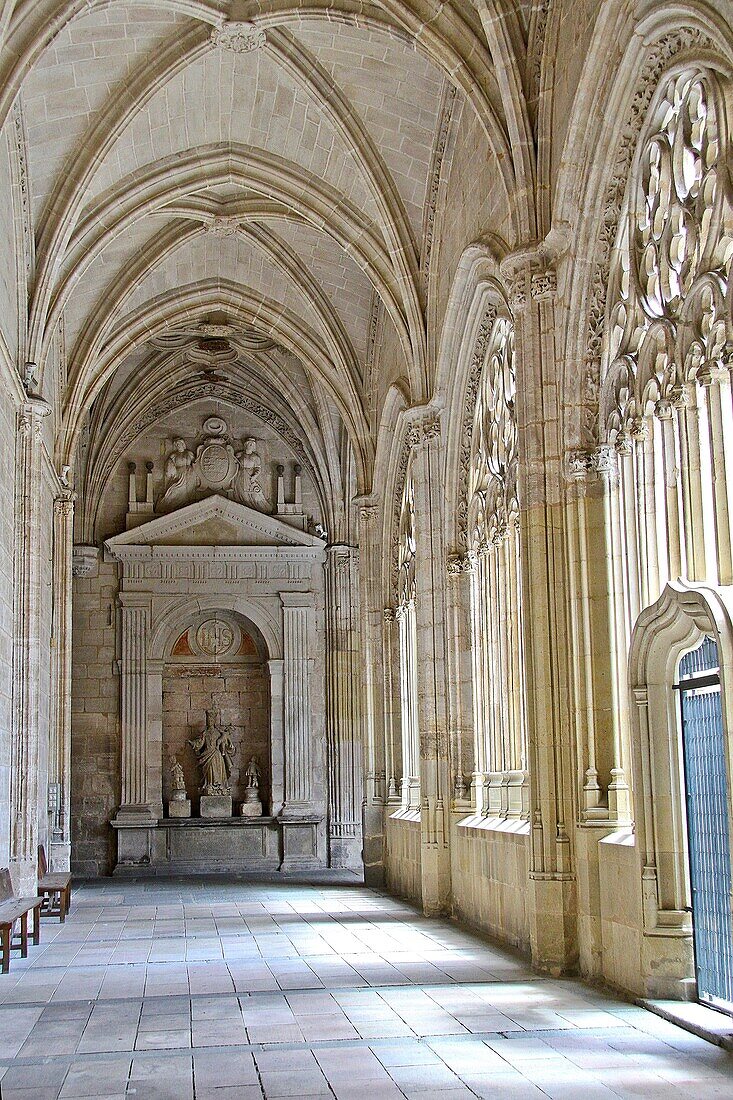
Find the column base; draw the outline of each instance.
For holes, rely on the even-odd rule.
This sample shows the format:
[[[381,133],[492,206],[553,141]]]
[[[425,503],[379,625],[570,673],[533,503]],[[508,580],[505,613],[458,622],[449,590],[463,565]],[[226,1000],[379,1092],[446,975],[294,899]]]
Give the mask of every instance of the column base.
[[[333,868],[345,869],[360,872],[363,866],[362,851],[362,842],[360,837],[331,837],[329,843],[329,865]]]
[[[52,840],[49,845],[49,862],[50,870],[54,872],[68,872],[70,868],[71,844],[67,841],[54,841]]]
[[[117,834],[117,862],[113,874],[138,869],[144,870],[151,865],[152,831],[157,823],[157,818],[153,816],[151,807],[147,805],[125,805],[120,807],[115,818],[111,823]]]
[[[9,866],[15,897],[32,897],[36,895],[37,887],[37,863],[31,860],[11,860]]]

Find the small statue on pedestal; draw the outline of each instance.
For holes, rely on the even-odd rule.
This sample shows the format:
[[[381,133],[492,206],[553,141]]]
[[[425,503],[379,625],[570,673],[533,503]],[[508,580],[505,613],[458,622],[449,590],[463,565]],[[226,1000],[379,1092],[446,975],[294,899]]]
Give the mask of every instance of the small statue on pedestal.
[[[187,818],[191,816],[191,803],[187,796],[185,780],[183,769],[173,754],[170,758],[170,786],[171,794],[168,806],[169,817]]]
[[[201,817],[232,817],[231,782],[232,761],[235,751],[235,747],[231,738],[231,726],[225,726],[221,724],[219,711],[213,710],[206,710],[207,719],[205,728],[199,736],[188,741],[196,753],[202,777],[200,807]]]
[[[251,817],[261,817],[263,812],[262,803],[259,797],[259,790],[261,775],[261,770],[258,764],[256,757],[252,756],[249,761],[245,773],[245,799],[240,808],[240,815]]]

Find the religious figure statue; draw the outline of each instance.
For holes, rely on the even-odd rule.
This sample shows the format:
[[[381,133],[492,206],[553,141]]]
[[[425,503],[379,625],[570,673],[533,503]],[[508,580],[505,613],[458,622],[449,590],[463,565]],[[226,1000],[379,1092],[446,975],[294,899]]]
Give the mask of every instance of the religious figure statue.
[[[196,475],[193,469],[194,459],[194,454],[187,446],[185,440],[181,438],[177,438],[172,441],[171,448],[167,455],[165,467],[165,490],[158,502],[156,508],[158,512],[170,511],[187,502],[192,492],[196,487]]]
[[[231,726],[221,726],[218,711],[206,710],[207,719],[205,728],[199,736],[189,740],[197,756],[202,778],[200,793],[204,795],[222,794],[227,796],[232,792],[230,779],[235,748],[231,738]]]
[[[245,772],[245,788],[250,789],[259,790],[261,771],[256,759],[253,755],[247,765]]]
[[[257,440],[251,437],[244,440],[242,449],[235,454],[238,465],[238,470],[235,476],[232,487],[234,499],[239,503],[262,511],[271,509],[270,501],[261,484],[260,477],[262,466],[262,461],[257,449]]]
[[[185,794],[186,787],[183,769],[181,765],[177,760],[176,755],[170,756],[170,786],[172,792],[183,791]]]

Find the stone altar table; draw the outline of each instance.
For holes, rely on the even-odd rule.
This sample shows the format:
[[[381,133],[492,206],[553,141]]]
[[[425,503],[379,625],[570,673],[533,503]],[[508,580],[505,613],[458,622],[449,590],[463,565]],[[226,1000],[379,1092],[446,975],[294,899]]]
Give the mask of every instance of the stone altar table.
[[[282,832],[279,821],[272,817],[250,818],[233,817],[226,819],[161,819],[145,827],[143,838],[139,825],[128,826],[118,821],[111,822],[118,835],[118,859],[115,875],[138,875],[142,872],[163,875],[219,873],[239,873],[250,870],[277,871],[283,866],[282,847]],[[141,854],[141,839],[148,854]]]

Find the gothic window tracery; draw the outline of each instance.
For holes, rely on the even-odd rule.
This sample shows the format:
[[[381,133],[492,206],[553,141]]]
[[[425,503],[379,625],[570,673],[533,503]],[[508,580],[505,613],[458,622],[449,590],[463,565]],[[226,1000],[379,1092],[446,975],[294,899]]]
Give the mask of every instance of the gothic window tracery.
[[[473,421],[468,490],[468,535],[471,570],[471,619],[473,698],[476,766],[474,793],[477,810],[486,815],[518,816],[526,812],[526,740],[522,706],[521,607],[519,556],[518,443],[515,409],[516,380],[513,325],[509,317],[501,316],[494,323],[478,387]]]
[[[668,77],[651,109],[635,163],[611,272],[607,334],[601,389],[601,424],[606,440],[618,452],[620,508],[613,535],[624,549],[622,582],[626,636],[642,608],[656,600],[667,580],[679,577],[721,585],[733,582],[730,493],[730,440],[724,426],[732,423],[731,381],[730,274],[733,258],[733,207],[727,162],[730,154],[721,91],[712,73],[690,69]]]

